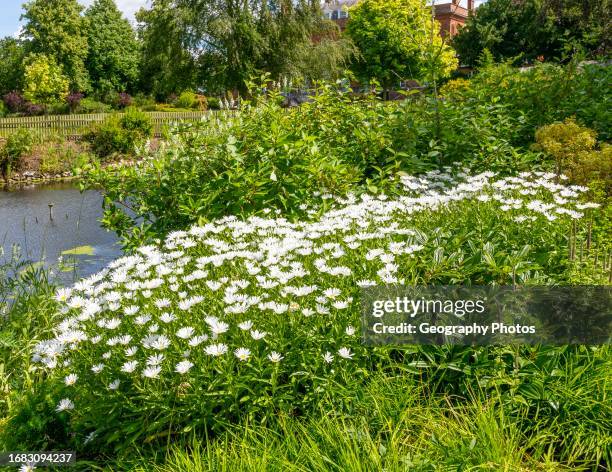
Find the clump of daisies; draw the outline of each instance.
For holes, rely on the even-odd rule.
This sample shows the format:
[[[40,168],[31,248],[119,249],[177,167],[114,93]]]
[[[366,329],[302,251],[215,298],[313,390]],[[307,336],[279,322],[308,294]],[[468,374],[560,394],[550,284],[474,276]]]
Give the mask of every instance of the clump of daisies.
[[[52,337],[37,344],[33,358],[43,368],[58,372],[68,393],[57,404],[57,412],[84,414],[129,397],[152,403],[170,392],[185,411],[197,404],[201,410],[214,403],[223,408],[248,384],[252,403],[255,395],[274,396],[279,383],[304,382],[304,390],[322,391],[328,379],[349,378],[367,361],[370,351],[359,342],[360,289],[374,285],[415,283],[414,272],[429,240],[423,227],[432,213],[470,207],[500,223],[500,232],[512,225],[543,228],[556,220],[580,219],[594,204],[581,202],[585,188],[557,183],[554,174],[528,173],[499,179],[491,172],[475,175],[451,169],[416,176],[401,176],[398,180],[404,191],[401,196],[367,195],[336,198],[331,210],[296,223],[280,217],[238,219],[233,216],[170,234],[160,246],[145,246],[117,260],[97,274],[56,292],[60,315]]]

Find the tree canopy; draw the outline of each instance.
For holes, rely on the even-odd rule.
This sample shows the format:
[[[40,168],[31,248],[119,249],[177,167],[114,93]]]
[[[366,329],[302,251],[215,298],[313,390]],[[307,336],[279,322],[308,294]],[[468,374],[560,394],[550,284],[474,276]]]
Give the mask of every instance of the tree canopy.
[[[319,2],[315,0],[154,0],[151,9],[140,13],[139,20],[143,22],[141,34],[144,44],[143,54],[144,70],[156,70],[156,64],[163,64],[154,80],[155,84],[163,82],[167,89],[169,83],[177,88],[195,82],[205,85],[209,92],[229,89],[244,90],[246,79],[264,71],[270,73],[272,78],[297,74],[303,71],[300,65],[307,67],[302,55],[312,51],[308,48],[315,34],[331,26],[322,17]],[[174,61],[167,61],[167,57],[173,57]]]
[[[32,0],[24,5],[24,13],[21,18],[25,20],[23,35],[27,40],[26,49],[28,53],[44,54],[60,66],[70,81],[70,87],[76,91],[88,91],[90,87],[88,74],[85,64],[88,48],[86,35],[86,25],[81,13],[83,7],[75,0]]]
[[[56,63],[54,59],[42,54],[34,54],[28,57],[28,63],[25,67],[24,80],[24,98],[33,103],[46,105],[61,101],[68,94],[69,81],[62,72],[62,68]]]
[[[10,37],[0,39],[0,95],[16,90],[20,89],[22,84],[23,72],[23,63],[25,55],[23,44],[20,40]]]
[[[487,48],[496,60],[516,58],[520,61],[531,61],[541,55],[546,60],[560,60],[578,50],[582,50],[590,55],[607,54],[610,47],[608,30],[610,22],[610,9],[609,0],[489,0],[478,8],[477,13],[469,18],[465,26],[454,39],[453,43],[459,54],[462,63],[468,65],[476,65],[479,57]]]
[[[138,34],[141,41],[140,89],[148,93],[152,93],[160,99],[165,99],[172,93],[194,88],[197,84],[198,73],[197,68],[198,59],[190,50],[187,43],[188,36],[187,25],[191,23],[190,17],[191,13],[188,9],[172,0],[153,0],[150,9],[142,9],[136,14],[139,25]]]
[[[101,95],[112,91],[125,90],[133,90],[138,79],[139,69],[139,46],[133,29],[128,20],[124,18],[113,0],[95,0],[85,13],[88,49],[86,63],[93,87]]]
[[[445,44],[439,35],[440,27],[439,23],[433,20],[431,10],[423,0],[363,0],[350,10],[350,18],[347,24],[346,34],[352,39],[362,56],[352,66],[358,78],[367,82],[376,79],[387,89],[402,80],[411,79],[419,80],[428,78],[433,74],[439,78],[448,75],[456,65],[453,49]]]

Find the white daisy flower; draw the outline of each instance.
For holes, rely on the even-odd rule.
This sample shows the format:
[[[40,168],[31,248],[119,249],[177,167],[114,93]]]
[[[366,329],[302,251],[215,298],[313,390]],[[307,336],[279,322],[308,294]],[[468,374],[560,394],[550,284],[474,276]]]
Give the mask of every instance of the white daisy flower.
[[[70,410],[73,410],[75,405],[74,404],[70,399],[66,398],[65,398],[61,400],[60,401],[56,407],[56,411],[59,412]]]
[[[220,343],[218,344],[213,344],[206,347],[205,350],[206,354],[217,357],[227,353],[228,349],[227,345]]]
[[[176,318],[176,316],[170,313],[169,313],[166,312],[161,315],[160,316],[160,320],[165,323],[169,323],[175,320]]]
[[[242,347],[235,350],[234,353],[237,358],[242,361],[246,361],[250,358],[251,354],[250,350]]]
[[[156,354],[149,356],[147,359],[147,365],[158,365],[162,363],[165,357],[163,354]]]
[[[97,364],[91,367],[91,371],[96,374],[100,373],[105,367],[105,364],[99,363],[101,364]]]
[[[70,386],[74,385],[78,379],[78,375],[76,374],[69,374],[64,378],[65,385]]]
[[[175,333],[177,337],[184,339],[189,339],[187,338],[193,337],[192,336],[194,332],[194,328],[190,327],[182,327]]]
[[[125,349],[125,355],[128,357],[135,355],[138,350],[138,347],[134,346],[130,347]]]
[[[161,371],[161,367],[157,365],[149,365],[143,370],[142,375],[143,377],[150,378],[157,378],[159,375]]]
[[[188,341],[188,345],[192,347],[196,347],[197,346],[208,339],[208,335],[198,335],[200,336],[195,336]]]
[[[349,348],[343,347],[338,350],[338,355],[343,358],[346,359],[352,359],[352,358],[354,354],[352,353],[351,352]]]
[[[138,361],[129,361],[125,363],[121,366],[121,371],[126,373],[130,373],[134,372],[138,365]]]
[[[193,363],[187,360],[186,360],[179,362],[175,367],[175,371],[180,374],[184,374],[188,372],[194,365]]]
[[[283,358],[283,356],[277,352],[273,351],[266,357],[272,362],[275,363],[279,363]]]
[[[247,320],[243,322],[242,322],[238,325],[240,329],[246,331],[251,329],[253,325],[253,323],[251,320]]]
[[[267,334],[266,332],[261,332],[257,330],[252,330],[250,333],[252,338],[255,340],[259,340],[264,338]]]

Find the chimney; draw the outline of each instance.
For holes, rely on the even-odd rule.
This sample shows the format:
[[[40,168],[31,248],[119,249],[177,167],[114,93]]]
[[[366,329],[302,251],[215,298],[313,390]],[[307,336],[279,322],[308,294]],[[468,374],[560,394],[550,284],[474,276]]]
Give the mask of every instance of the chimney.
[[[468,10],[470,12],[474,11],[474,0],[467,0]]]

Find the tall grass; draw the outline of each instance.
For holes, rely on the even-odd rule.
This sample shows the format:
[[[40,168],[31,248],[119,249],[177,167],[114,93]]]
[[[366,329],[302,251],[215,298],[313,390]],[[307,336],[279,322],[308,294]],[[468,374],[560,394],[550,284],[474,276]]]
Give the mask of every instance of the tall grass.
[[[33,394],[44,376],[31,360],[33,346],[50,333],[55,309],[53,296],[55,288],[48,278],[48,272],[39,265],[30,263],[20,258],[18,251],[14,251],[8,258],[0,252],[0,317],[0,451],[4,447],[3,436],[8,437],[11,432],[6,430],[6,424],[16,410],[16,406],[24,401],[29,395]]]
[[[561,431],[568,423],[562,420],[548,421],[524,407],[514,411],[506,407],[507,400],[500,394],[485,398],[476,394],[463,402],[451,397],[430,395],[426,387],[404,376],[394,377],[378,374],[364,391],[355,393],[355,413],[340,417],[332,409],[304,418],[280,416],[273,425],[243,424],[214,439],[193,437],[190,442],[172,445],[166,452],[155,457],[143,455],[139,460],[119,462],[114,467],[142,472],[265,471],[407,471],[465,471],[480,470],[503,471],[526,471],[595,470],[598,465],[581,460],[584,450],[574,442],[575,436],[563,435]],[[563,437],[561,446],[566,452],[566,460],[560,460],[552,445]],[[605,372],[597,369],[594,375],[601,381],[605,380]],[[581,404],[585,408],[598,408],[594,396],[589,405]],[[585,391],[598,387],[587,382],[581,387]]]

